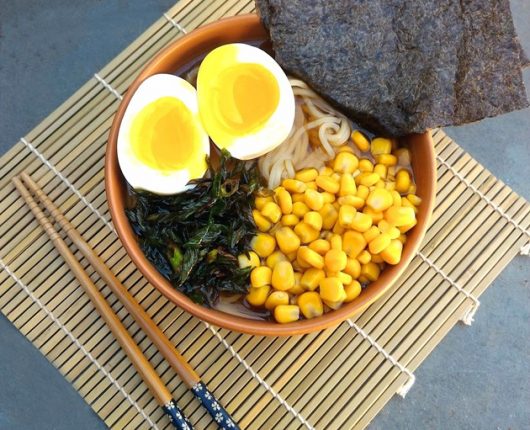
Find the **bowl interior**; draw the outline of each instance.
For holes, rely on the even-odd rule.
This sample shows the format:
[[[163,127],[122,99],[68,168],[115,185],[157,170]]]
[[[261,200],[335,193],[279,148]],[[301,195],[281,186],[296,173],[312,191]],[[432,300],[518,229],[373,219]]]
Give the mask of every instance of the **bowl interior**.
[[[435,157],[430,132],[405,137],[399,142],[410,147],[412,158],[412,166],[417,187],[417,193],[423,200],[417,217],[418,223],[408,234],[408,240],[404,247],[401,263],[384,269],[379,279],[365,288],[358,298],[335,311],[330,312],[318,318],[286,324],[280,324],[270,321],[253,320],[210,309],[194,303],[188,297],[174,289],[171,285],[144,256],[138,244],[125,214],[126,184],[119,167],[117,157],[117,137],[120,123],[126,108],[132,96],[142,81],[153,74],[162,73],[181,74],[199,62],[213,48],[228,43],[241,42],[266,47],[269,42],[267,33],[256,15],[244,15],[222,20],[194,31],[175,42],[159,53],[145,68],[129,88],[116,113],[109,137],[105,162],[105,182],[108,203],[113,222],[120,238],[130,257],[148,280],[165,296],[183,309],[208,322],[224,328],[257,335],[291,335],[311,332],[335,325],[365,308],[385,292],[395,281],[404,270],[415,254],[426,231],[434,203],[435,187]]]

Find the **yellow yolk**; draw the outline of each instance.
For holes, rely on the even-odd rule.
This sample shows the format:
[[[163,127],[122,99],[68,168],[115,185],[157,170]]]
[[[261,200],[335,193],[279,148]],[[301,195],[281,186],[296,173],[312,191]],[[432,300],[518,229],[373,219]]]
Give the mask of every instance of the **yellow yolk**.
[[[276,109],[279,99],[279,90],[276,78],[269,70],[260,64],[246,63],[240,63],[227,68],[220,73],[214,85],[212,85],[210,96],[212,98],[210,106],[214,106],[217,110],[214,114],[219,127],[223,128],[232,135],[241,136],[260,128],[269,119]]]
[[[146,105],[136,116],[132,121],[130,137],[132,150],[139,161],[152,168],[165,173],[183,169],[188,170],[191,178],[202,176],[205,168],[205,161],[201,154],[202,145],[195,121],[191,112],[182,101],[174,97],[166,96],[158,99]]]

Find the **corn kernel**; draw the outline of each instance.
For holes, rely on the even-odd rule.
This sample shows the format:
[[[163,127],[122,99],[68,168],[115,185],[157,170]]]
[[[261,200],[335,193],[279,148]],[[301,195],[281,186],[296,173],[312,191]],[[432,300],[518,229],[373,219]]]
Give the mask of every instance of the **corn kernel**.
[[[338,222],[333,226],[332,233],[339,235],[343,235],[346,230],[346,228],[341,226]]]
[[[274,267],[272,271],[272,277],[271,279],[272,285],[276,290],[285,291],[295,286],[294,270],[290,262],[286,261],[279,261]]]
[[[310,211],[309,207],[308,207],[304,202],[301,201],[293,203],[293,208],[292,213],[298,217],[298,218],[302,219],[306,213]]]
[[[357,130],[356,130],[352,132],[351,137],[352,140],[359,150],[363,152],[368,152],[370,149],[370,142],[368,138],[361,132]]]
[[[346,285],[352,282],[353,279],[352,276],[343,271],[339,272],[328,272],[327,275],[329,277],[337,277],[343,285]]]
[[[353,148],[347,144],[345,144],[335,148],[335,152],[338,153],[342,152],[346,152],[354,154],[355,152]]]
[[[402,169],[397,172],[396,177],[396,190],[400,193],[407,193],[411,184],[411,179],[410,174],[407,170],[403,169]]]
[[[322,217],[319,212],[314,211],[310,211],[304,215],[304,217],[303,221],[315,230],[320,231],[322,228],[323,221]]]
[[[363,250],[357,257],[357,259],[362,265],[369,263],[371,260],[371,255],[367,250]]]
[[[409,199],[405,197],[402,197],[401,204],[401,206],[405,207],[409,207],[413,209],[416,214],[418,211],[417,207],[413,205]]]
[[[343,251],[351,258],[355,258],[363,251],[366,246],[367,242],[362,233],[355,231],[348,231],[344,233],[342,242]]]
[[[416,184],[412,183],[409,188],[408,193],[409,194],[416,194],[417,190]]]
[[[300,272],[294,272],[295,284],[291,289],[290,288],[287,292],[292,295],[297,296],[305,291],[304,287],[301,284],[302,273]]]
[[[353,258],[349,258],[348,257],[346,266],[343,271],[351,276],[353,279],[357,279],[360,275],[361,269],[361,265],[359,261],[357,259]]]
[[[278,246],[283,253],[286,254],[297,251],[300,245],[300,240],[296,233],[290,227],[284,226],[276,231],[275,235]]]
[[[291,194],[293,205],[297,202],[304,202],[305,200],[305,194],[303,193],[295,193]]]
[[[371,218],[373,224],[377,224],[378,222],[384,218],[384,212],[379,212],[374,210],[370,207],[366,206],[363,210],[363,213]]]
[[[340,185],[340,184],[336,181],[330,176],[318,176],[315,181],[318,187],[319,187],[325,191],[335,194],[339,191]]]
[[[355,178],[357,184],[362,185],[369,187],[374,185],[380,180],[380,176],[376,173],[372,173],[366,172],[359,175]]]
[[[298,320],[300,315],[300,308],[296,305],[278,305],[274,310],[274,314],[275,320],[279,323],[286,323],[293,322]]]
[[[385,182],[382,180],[380,180],[372,187],[376,188],[385,189]]]
[[[325,274],[324,270],[315,268],[308,268],[303,274],[300,283],[302,287],[306,290],[313,291],[319,286],[321,280],[325,278]]]
[[[397,207],[393,206],[385,211],[384,216],[385,220],[391,224],[397,227],[406,226],[416,221],[415,214],[413,208],[409,207]]]
[[[381,177],[379,178],[385,179],[387,176],[387,166],[386,166],[383,164],[376,164],[374,167],[374,173],[376,173]]]
[[[393,265],[400,263],[402,253],[403,245],[401,241],[395,238],[380,254],[381,258],[387,263]]]
[[[251,272],[250,279],[252,287],[257,288],[267,285],[270,285],[271,282],[272,272],[270,268],[266,266],[255,267]]]
[[[355,196],[357,189],[354,178],[353,177],[350,173],[345,173],[341,175],[340,181],[339,196]]]
[[[357,189],[357,197],[361,198],[364,202],[368,196],[370,192],[370,191],[368,187],[363,185],[359,185]]]
[[[273,291],[268,297],[266,300],[265,304],[265,308],[271,311],[273,311],[275,307],[279,306],[280,305],[288,305],[289,303],[289,295],[287,292],[283,291]]]
[[[282,225],[291,227],[296,225],[299,221],[299,218],[295,215],[291,213],[292,214],[284,215],[283,215],[281,219],[281,223]]]
[[[254,201],[254,202],[256,209],[261,210],[264,206],[266,203],[274,201],[272,196],[270,195],[266,195],[268,196],[257,196]]]
[[[412,229],[417,223],[417,222],[416,218],[414,221],[408,224],[401,226],[397,227],[400,232],[401,233],[405,233]]]
[[[384,165],[388,167],[391,166],[395,166],[397,163],[397,158],[395,155],[389,154],[380,154],[375,157],[377,163]]]
[[[393,200],[393,206],[400,207],[401,205],[401,198],[400,194],[396,190],[392,190],[391,192]]]
[[[384,261],[380,255],[381,254],[372,254],[371,257],[371,261],[375,263],[384,263]]]
[[[266,264],[269,268],[273,269],[276,264],[281,261],[289,261],[287,257],[280,251],[276,251],[266,258]]]
[[[266,218],[256,209],[252,211],[254,222],[259,231],[264,232],[266,232],[270,230],[272,226],[272,223]],[[272,202],[267,202],[270,203]]]
[[[293,203],[291,195],[285,188],[281,187],[276,187],[275,194],[276,200],[283,214],[291,214],[293,205]]]
[[[417,207],[420,206],[422,200],[421,199],[421,198],[414,194],[409,194],[408,193],[407,198],[413,205]]]
[[[350,227],[352,224],[354,220],[355,216],[357,212],[355,208],[351,206],[347,205],[342,205],[339,210],[338,218],[338,222],[340,226],[345,227]]]
[[[251,251],[246,254],[240,254],[238,257],[238,263],[240,268],[245,268],[249,267],[252,268],[259,267],[260,265],[260,261],[259,257],[255,252]]]
[[[359,162],[358,158],[353,154],[349,152],[340,152],[335,158],[333,165],[333,170],[338,173],[346,173],[351,174],[357,169]]]
[[[276,244],[275,238],[268,234],[264,233],[259,233],[251,240],[251,247],[261,258],[265,258],[269,256],[274,251]]]
[[[399,237],[400,233],[399,229],[389,223],[384,219],[383,218],[380,222],[379,220],[378,226],[379,230],[383,233],[387,233],[391,239],[396,239]]]
[[[321,168],[319,172],[319,175],[326,176],[330,176],[335,172],[330,167],[326,166],[325,166]]]
[[[324,204],[327,203],[331,203],[335,202],[336,199],[335,194],[330,193],[326,191],[319,193],[322,195]]]
[[[304,182],[294,179],[284,179],[282,182],[282,186],[288,191],[292,193],[304,193],[306,189],[306,185]]]
[[[359,210],[363,208],[365,204],[365,201],[359,197],[353,195],[349,195],[347,196],[339,197],[338,201],[339,205],[346,205],[354,207],[354,208]]]
[[[351,223],[350,222],[349,227],[357,231],[362,233],[369,229],[372,225],[372,218],[368,215],[364,213],[360,212],[356,212]]]
[[[334,277],[330,277],[324,279],[320,281],[320,296],[323,300],[331,302],[336,302],[343,298],[344,294],[344,288],[342,284],[338,278]]]
[[[338,218],[338,212],[336,208],[330,203],[325,203],[319,212],[323,220],[322,227],[327,230],[331,230],[335,224]]]
[[[332,249],[328,251],[325,255],[324,260],[325,267],[327,271],[334,272],[339,272],[343,270],[346,266],[347,262],[347,256],[345,252],[341,250],[336,249]]]
[[[302,294],[299,296],[297,302],[300,309],[305,318],[309,319],[323,315],[323,303],[318,293],[310,291]]]
[[[377,263],[370,262],[361,266],[361,276],[364,276],[367,280],[372,282],[378,279],[378,278],[380,274],[380,268]]]
[[[304,201],[307,206],[311,209],[313,210],[318,211],[322,208],[324,204],[323,197],[319,192],[311,189],[307,189],[305,192],[305,197]]]
[[[307,189],[318,190],[318,187],[315,181],[311,181],[306,183],[305,182]]]
[[[300,258],[300,254],[298,252],[297,255],[296,260],[292,263],[293,265],[294,270],[302,272],[304,272],[305,269],[309,269],[311,266],[311,265]]]
[[[282,211],[278,205],[274,202],[267,202],[264,206],[261,211],[262,215],[264,216],[272,222],[275,223],[279,221],[282,215]]]
[[[392,194],[387,190],[383,188],[377,188],[371,191],[365,203],[376,212],[381,212],[387,209],[392,205],[393,201]]]
[[[334,181],[339,182],[340,180],[341,175],[339,173],[335,172],[330,176]]]
[[[354,280],[352,282],[347,285],[343,286],[346,294],[346,299],[345,297],[344,302],[348,303],[352,301],[359,296],[362,290],[361,284],[358,281]]]
[[[368,230],[363,233],[363,236],[367,243],[371,242],[374,239],[380,234],[380,229],[376,226],[372,225]]]
[[[387,190],[391,191],[395,190],[395,182],[386,182],[385,187]],[[387,179],[393,181],[393,177],[391,178],[387,177]]]
[[[291,262],[295,261],[297,256],[297,251],[296,251],[286,254],[287,259]]]
[[[251,305],[255,307],[260,307],[264,305],[266,301],[270,291],[270,285],[265,285],[257,288],[253,287],[249,288],[249,292],[246,296],[246,301]]]
[[[319,238],[319,231],[315,229],[308,224],[303,221],[297,224],[294,228],[294,231],[299,238],[302,244],[307,244]]]
[[[313,168],[308,168],[297,171],[295,175],[295,179],[304,182],[310,182],[315,180],[318,175],[318,173],[317,169]]]
[[[398,148],[398,149],[394,151],[394,154],[397,158],[397,164],[401,165],[402,166],[409,166],[411,163],[410,151],[406,148]]]
[[[377,137],[372,140],[371,145],[371,152],[374,157],[381,154],[390,154],[392,150],[392,141],[388,139],[380,137]]]
[[[324,257],[319,254],[306,246],[301,246],[298,250],[297,259],[315,268],[320,269],[324,268]]]
[[[366,159],[362,159],[359,161],[359,165],[358,168],[361,172],[366,173],[368,173],[373,172],[374,168],[374,165],[370,160]]]
[[[340,298],[338,301],[334,302],[323,300],[324,304],[332,310],[336,310],[340,308],[344,302],[344,301],[346,297],[346,293],[343,291],[342,290]]]
[[[342,239],[341,235],[337,234],[333,234],[330,239],[330,248],[336,250],[342,251]]]
[[[379,235],[370,242],[368,248],[371,254],[378,254],[383,251],[386,247],[390,245],[391,240],[390,236],[386,233],[382,233]]]
[[[331,248],[330,243],[328,240],[322,239],[317,239],[309,244],[309,248],[318,253],[321,255],[325,255],[326,252]]]

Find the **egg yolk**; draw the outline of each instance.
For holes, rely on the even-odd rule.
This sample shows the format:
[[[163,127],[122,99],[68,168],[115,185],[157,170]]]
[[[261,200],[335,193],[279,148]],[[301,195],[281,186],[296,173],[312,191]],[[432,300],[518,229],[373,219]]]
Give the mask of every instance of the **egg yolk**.
[[[208,77],[208,88],[205,95],[206,101],[201,107],[201,115],[207,129],[221,131],[225,135],[237,137],[247,135],[261,128],[277,109],[280,96],[278,83],[272,72],[262,65],[253,63],[235,63]],[[202,106],[209,106],[207,113],[202,110]]]
[[[158,99],[148,104],[137,114],[132,123],[130,137],[132,150],[139,161],[152,168],[167,173],[173,171],[185,169],[189,170],[190,178],[202,177],[205,163],[204,156],[201,160],[201,142],[196,126],[196,120],[191,112],[182,101],[174,97],[167,96]]]

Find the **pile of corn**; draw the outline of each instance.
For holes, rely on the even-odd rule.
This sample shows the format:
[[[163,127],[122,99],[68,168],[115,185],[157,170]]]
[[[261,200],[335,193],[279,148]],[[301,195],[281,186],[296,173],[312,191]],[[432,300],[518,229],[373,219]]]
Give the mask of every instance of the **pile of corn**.
[[[421,200],[416,194],[410,171],[410,154],[406,148],[394,148],[391,139],[375,138],[372,142],[356,130],[351,137],[356,147],[345,145],[339,148],[336,156],[320,172],[311,168],[298,171],[294,178],[283,180],[282,185],[269,193],[257,196],[255,202],[254,219],[259,232],[252,242],[252,251],[239,257],[240,267],[251,267],[251,286],[246,299],[250,305],[265,308],[272,312],[277,322],[286,323],[298,320],[301,314],[306,318],[313,318],[353,300],[361,293],[362,286],[377,280],[386,263],[394,265],[400,261],[406,232],[416,225],[416,213]]]

